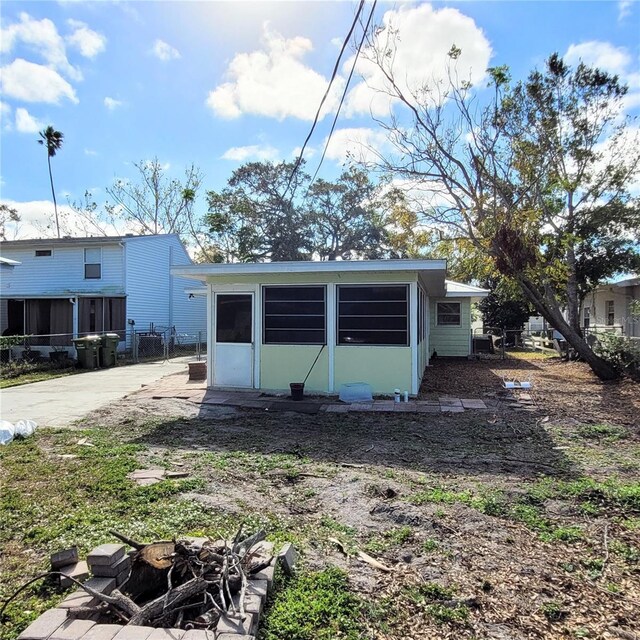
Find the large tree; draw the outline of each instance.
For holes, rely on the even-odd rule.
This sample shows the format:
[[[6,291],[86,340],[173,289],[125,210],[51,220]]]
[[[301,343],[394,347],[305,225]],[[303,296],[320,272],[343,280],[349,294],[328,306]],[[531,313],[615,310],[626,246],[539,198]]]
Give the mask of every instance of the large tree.
[[[448,54],[450,71],[448,83],[407,88],[403,78],[396,78],[394,49],[397,33],[384,34],[377,30],[366,53],[384,76],[384,90],[395,98],[403,114],[380,120],[397,152],[388,154],[381,163],[383,169],[432,195],[420,213],[424,222],[446,233],[450,241],[463,240],[491,259],[496,271],[514,280],[533,307],[566,337],[567,341],[601,379],[616,378],[615,368],[592,352],[578,327],[580,256],[587,236],[581,237],[587,227],[590,246],[598,246],[614,235],[637,242],[640,219],[638,200],[629,196],[629,188],[638,173],[640,157],[636,137],[622,114],[622,99],[626,90],[617,77],[581,64],[571,70],[557,54],[550,57],[543,71],[533,71],[526,81],[511,85],[506,67],[489,69],[491,98],[480,104],[489,92],[478,90],[456,75],[455,64],[462,51],[453,45]]]
[[[307,209],[312,232],[313,253],[322,260],[365,258],[369,259],[382,257],[386,248],[386,233],[384,219],[384,198],[380,185],[374,184],[366,173],[356,168],[349,168],[334,182],[320,179],[313,183],[309,189],[305,205]]]
[[[303,167],[294,171],[294,163],[253,162],[243,165],[233,173],[226,188],[219,192],[208,191],[209,214],[206,219],[209,226],[211,245],[216,248],[214,260],[227,261],[326,260],[385,257],[393,254],[388,227],[393,225],[394,198],[385,189],[384,185],[374,184],[363,171],[353,168],[345,170],[335,181],[319,180],[311,184]]]
[[[55,130],[52,126],[49,126],[39,133],[40,138],[37,142],[46,147],[47,153],[48,166],[52,196],[54,205],[54,209],[57,237],[60,238],[60,228],[56,198],[53,179],[52,175],[51,160],[62,147],[64,135],[59,131]]]
[[[112,201],[106,205],[107,213],[115,218],[125,219],[139,234],[177,233],[182,236],[193,232],[193,209],[197,193],[202,181],[202,175],[199,169],[193,164],[186,167],[184,181],[169,176],[167,169],[158,159],[133,163],[138,173],[137,180],[117,179],[105,190]]]
[[[309,225],[302,204],[310,179],[302,167],[294,171],[294,163],[251,162],[244,165],[234,171],[228,182],[228,186],[219,192],[213,191],[207,192],[209,212],[206,218],[209,229],[211,242],[217,247],[217,259],[223,261],[283,261],[304,259],[310,257],[311,245]]]

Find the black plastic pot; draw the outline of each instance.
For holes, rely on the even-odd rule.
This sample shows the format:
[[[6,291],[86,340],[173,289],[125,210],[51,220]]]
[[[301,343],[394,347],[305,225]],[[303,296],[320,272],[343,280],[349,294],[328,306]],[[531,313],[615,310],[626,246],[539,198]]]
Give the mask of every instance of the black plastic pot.
[[[299,401],[303,400],[304,396],[304,383],[298,383],[290,383],[291,397],[293,401]]]

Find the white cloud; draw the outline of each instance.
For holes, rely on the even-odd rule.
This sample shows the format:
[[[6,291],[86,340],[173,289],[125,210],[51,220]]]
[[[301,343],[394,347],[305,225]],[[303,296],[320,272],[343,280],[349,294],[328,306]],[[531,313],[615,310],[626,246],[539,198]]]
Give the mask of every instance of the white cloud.
[[[304,150],[304,160],[308,160],[317,154],[317,150],[316,149],[308,145]],[[302,146],[297,146],[291,151],[291,156],[296,159],[298,158],[302,150]]]
[[[84,150],[84,154],[87,156],[95,156],[99,155],[97,151],[93,150],[94,149],[85,148]]]
[[[64,40],[59,34],[55,25],[51,20],[45,18],[39,21],[32,18],[29,14],[22,12],[19,16],[20,21],[2,29],[0,33],[0,51],[7,53],[20,43],[42,57],[47,66],[60,72],[75,80],[82,80],[82,73],[70,64],[67,58]]]
[[[619,0],[618,5],[618,21],[622,21],[631,14],[632,0]]]
[[[10,131],[13,127],[11,118],[12,112],[11,106],[4,102],[0,101],[0,126],[3,130]]]
[[[274,160],[278,157],[279,153],[277,149],[268,145],[248,145],[250,146],[234,147],[227,150],[221,157],[222,159],[243,162],[250,159],[259,161]]]
[[[180,52],[175,48],[167,43],[159,39],[157,39],[154,43],[152,50],[153,55],[154,55],[159,59],[163,61],[168,61],[181,58]]]
[[[390,144],[384,131],[370,128],[345,128],[335,130],[327,148],[326,157],[342,164],[349,161],[362,162],[375,161],[380,153],[390,148]],[[323,145],[327,144],[325,139]]]
[[[71,46],[78,50],[82,56],[89,58],[93,58],[100,53],[105,50],[107,40],[105,36],[91,29],[84,23],[71,19],[66,22],[73,29],[73,33],[65,38],[66,42]]]
[[[631,61],[631,56],[625,48],[621,47],[616,47],[609,42],[595,41],[589,41],[578,44],[571,44],[565,54],[564,58],[567,63],[574,65],[582,61],[587,65],[597,67],[602,70],[615,74],[624,74],[626,69]]]
[[[564,56],[565,61],[571,65],[575,65],[582,61],[585,65],[596,67],[602,70],[619,76],[621,81],[628,86],[629,91],[622,100],[624,110],[629,111],[640,106],[640,69],[637,62],[625,47],[617,47],[608,42],[598,41],[588,41],[577,44],[571,44]]]
[[[104,104],[106,108],[110,111],[112,111],[122,106],[123,102],[110,97],[105,97],[104,100]]]
[[[217,115],[224,118],[236,118],[243,114],[253,114],[282,120],[287,117],[294,117],[303,120],[312,120],[328,84],[327,79],[303,63],[303,58],[313,49],[312,41],[303,37],[295,37],[288,39],[273,31],[265,24],[263,32],[262,48],[248,53],[239,53],[229,63],[226,73],[228,81],[218,86],[209,93],[206,104]],[[336,108],[344,82],[341,77],[333,85],[322,116]]]
[[[392,54],[385,58],[386,64],[390,66],[399,88],[406,94],[433,88],[448,79],[448,67],[451,61],[447,54],[454,44],[462,51],[456,62],[456,73],[459,78],[477,85],[483,81],[492,53],[490,43],[473,19],[452,8],[434,9],[429,3],[415,7],[403,7],[385,12],[382,22],[382,28],[374,37],[373,48],[365,49],[358,61],[356,68],[363,78],[348,94],[346,103],[345,116],[371,112],[375,115],[382,116],[388,114],[392,101],[387,94],[390,88],[382,72],[371,59],[375,50],[383,54],[389,47]],[[352,59],[345,64],[345,68],[351,67]]]
[[[8,65],[0,69],[0,80],[3,92],[10,97],[27,102],[43,102],[57,104],[64,98],[78,104],[78,99],[72,86],[53,69],[18,58]]]
[[[33,116],[24,108],[17,108],[15,114],[15,126],[17,131],[23,133],[36,133],[44,128],[43,123]]]

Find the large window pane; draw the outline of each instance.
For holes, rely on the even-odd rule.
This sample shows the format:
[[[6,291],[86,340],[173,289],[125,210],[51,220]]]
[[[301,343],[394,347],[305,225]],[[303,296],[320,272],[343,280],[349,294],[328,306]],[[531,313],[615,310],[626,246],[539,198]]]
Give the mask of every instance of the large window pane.
[[[263,344],[325,344],[326,319],[325,312],[325,286],[291,286],[287,287],[265,286],[263,290],[264,328]]]
[[[252,296],[248,294],[218,294],[216,298],[216,341],[224,343],[252,343]]]
[[[338,286],[338,344],[381,345],[409,345],[408,318],[408,285],[381,285],[379,286]]]

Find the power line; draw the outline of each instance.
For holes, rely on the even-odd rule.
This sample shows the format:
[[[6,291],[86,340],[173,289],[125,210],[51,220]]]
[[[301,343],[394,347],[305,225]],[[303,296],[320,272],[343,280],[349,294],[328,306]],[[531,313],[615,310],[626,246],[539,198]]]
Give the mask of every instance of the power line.
[[[374,0],[371,10],[355,55],[353,63],[337,110],[328,136],[319,163],[311,180],[310,185],[314,182],[322,165],[324,159],[333,133],[344,101],[356,66],[357,61],[370,26],[377,4],[377,0]]]
[[[313,123],[301,149],[300,153],[297,158],[285,189],[282,195],[283,200],[289,190],[294,176],[299,168],[302,161],[304,152],[318,122],[321,110],[329,94],[332,85],[337,75],[342,57],[346,49],[354,31],[365,4],[365,0],[361,0],[348,33],[342,45],[339,55],[337,59],[328,85],[315,115]]]

